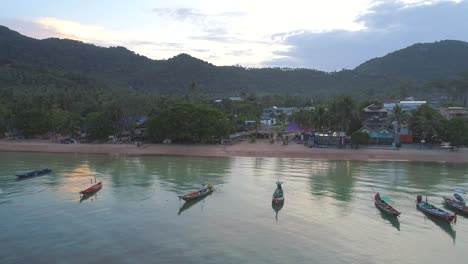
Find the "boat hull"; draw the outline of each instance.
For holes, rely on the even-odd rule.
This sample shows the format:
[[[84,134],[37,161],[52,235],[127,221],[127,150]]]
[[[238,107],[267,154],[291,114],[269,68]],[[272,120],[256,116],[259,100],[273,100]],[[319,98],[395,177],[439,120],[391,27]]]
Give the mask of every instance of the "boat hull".
[[[452,210],[460,212],[464,214],[464,215],[468,215],[468,206],[467,206],[464,204],[458,202],[453,199],[449,198],[445,197],[447,198],[444,198],[444,202],[446,206]]]
[[[79,192],[82,194],[92,194],[100,190],[100,188],[101,190],[103,185],[102,182],[100,182],[82,191]]]
[[[16,174],[16,175],[18,178],[19,179],[23,179],[30,178],[43,175],[51,172],[52,170],[47,168],[45,169],[32,171],[25,173],[20,174]]]
[[[416,207],[424,213],[430,216],[441,219],[447,222],[451,223],[456,220],[456,215],[443,210],[436,207],[428,203],[424,202],[418,202]]]
[[[206,196],[212,192],[213,192],[213,189],[211,188],[206,188],[198,191],[187,194],[186,195],[178,196],[179,198],[184,200],[185,201],[190,201],[198,199],[203,197]]]
[[[284,197],[280,198],[273,198],[272,201],[273,204],[279,204],[277,205],[282,204],[284,203]]]
[[[272,198],[272,203],[276,204],[280,204],[284,203],[284,194],[282,189],[278,188],[274,191]]]
[[[380,200],[374,200],[376,207],[383,212],[389,215],[396,217],[398,217],[401,213],[385,202]]]

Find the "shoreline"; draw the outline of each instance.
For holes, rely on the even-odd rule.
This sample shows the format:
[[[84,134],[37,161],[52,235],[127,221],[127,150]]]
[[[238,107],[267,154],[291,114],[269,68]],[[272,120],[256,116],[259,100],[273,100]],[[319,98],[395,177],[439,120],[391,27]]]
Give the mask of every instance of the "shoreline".
[[[12,141],[0,140],[0,152],[23,152],[56,153],[77,153],[100,154],[145,155],[170,156],[215,157],[265,157],[288,158],[296,158],[316,160],[336,160],[369,161],[414,162],[428,162],[445,163],[468,164],[468,151],[464,149],[454,152],[448,150],[434,149],[428,149],[424,150],[404,148],[399,150],[366,148],[361,148],[357,150],[349,149],[308,148],[300,144],[291,143],[290,145],[272,144],[266,141],[261,140],[255,143],[242,142],[234,145],[188,145],[166,144],[145,144],[139,147],[133,144],[59,144],[44,140],[16,140]]]

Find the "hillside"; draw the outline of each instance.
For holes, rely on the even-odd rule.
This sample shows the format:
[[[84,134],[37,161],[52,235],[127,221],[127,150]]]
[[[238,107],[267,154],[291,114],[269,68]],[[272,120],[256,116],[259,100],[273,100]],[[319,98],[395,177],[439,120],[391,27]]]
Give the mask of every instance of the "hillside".
[[[343,92],[370,95],[398,86],[399,80],[348,71],[329,73],[307,69],[291,69],[269,68],[251,69],[229,66],[218,67],[206,62],[192,57],[186,54],[182,54],[167,60],[153,60],[135,53],[123,47],[114,47],[106,48],[71,40],[53,38],[41,40],[30,38],[22,35],[5,27],[0,26],[0,63],[13,63],[19,65],[30,65],[48,69],[61,71],[93,79],[106,85],[110,88],[127,88],[169,94],[185,94],[193,85],[204,94],[217,95],[231,95],[246,92],[261,94],[319,95],[327,95]]]
[[[415,44],[411,46],[388,54],[380,58],[374,58],[356,67],[355,70],[363,74],[382,75],[404,76],[413,78],[417,80],[422,81],[437,79],[449,79],[454,78],[464,72],[468,72],[468,42],[449,40],[445,40],[432,43]]]
[[[176,95],[186,94],[193,88],[199,93],[212,96],[237,95],[241,93],[270,94],[284,94],[304,96],[325,96],[340,93],[348,93],[360,97],[380,97],[387,96],[400,97],[407,93],[401,93],[402,86],[413,95],[420,93],[406,84],[435,79],[450,79],[468,70],[468,43],[459,41],[444,41],[426,44],[418,44],[363,63],[354,70],[347,70],[331,73],[308,69],[262,68],[248,68],[229,66],[216,66],[183,53],[167,60],[154,60],[137,54],[123,47],[115,47],[105,48],[72,40],[55,38],[40,40],[24,36],[0,25],[0,64],[23,65],[60,72],[101,83],[109,89],[128,89],[161,94]]]

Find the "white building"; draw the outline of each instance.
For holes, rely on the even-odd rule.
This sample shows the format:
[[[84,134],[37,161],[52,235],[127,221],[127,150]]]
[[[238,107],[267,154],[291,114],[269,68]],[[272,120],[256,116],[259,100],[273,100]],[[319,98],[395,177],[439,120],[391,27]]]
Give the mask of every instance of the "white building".
[[[400,106],[403,111],[409,111],[414,110],[418,108],[423,105],[427,104],[427,101],[400,101]]]

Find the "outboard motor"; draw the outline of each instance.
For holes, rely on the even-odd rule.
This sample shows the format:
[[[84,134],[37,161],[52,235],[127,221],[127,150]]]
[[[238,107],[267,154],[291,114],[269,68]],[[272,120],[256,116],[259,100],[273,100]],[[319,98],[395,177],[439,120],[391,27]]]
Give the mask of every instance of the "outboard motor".
[[[418,203],[422,202],[422,195],[417,195],[417,201]]]

